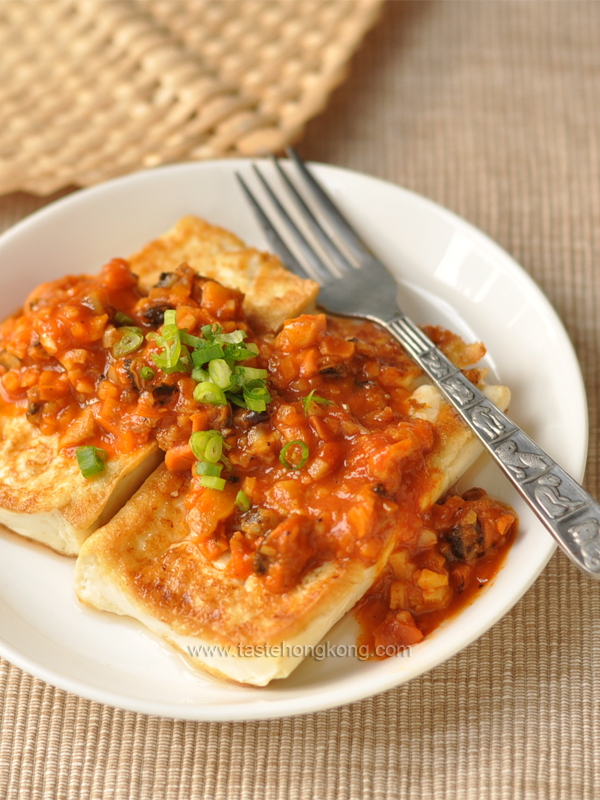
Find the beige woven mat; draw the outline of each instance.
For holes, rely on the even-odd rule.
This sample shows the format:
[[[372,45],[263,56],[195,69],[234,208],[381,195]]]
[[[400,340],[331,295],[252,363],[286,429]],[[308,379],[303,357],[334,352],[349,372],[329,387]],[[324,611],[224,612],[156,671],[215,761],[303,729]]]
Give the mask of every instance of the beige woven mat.
[[[88,185],[132,170],[178,160],[259,154],[279,149],[297,137],[306,122],[323,108],[330,92],[344,78],[346,62],[377,17],[381,0],[146,0],[0,0],[0,194],[17,189],[45,194],[70,184]]]
[[[581,576],[558,555],[524,599],[483,638],[443,666],[397,690],[339,710],[272,722],[223,724],[181,723],[112,710],[50,688],[4,663],[0,672],[2,723],[0,731],[0,798],[33,798],[249,799],[306,798],[445,800],[596,799],[600,792],[600,587]],[[599,2],[506,2],[387,3],[382,19],[355,58],[350,79],[334,94],[327,112],[309,124],[300,146],[302,155],[372,173],[407,186],[445,204],[481,227],[517,258],[545,289],[568,327],[580,357],[588,388],[591,432],[587,487],[599,496],[600,342],[600,6]],[[7,225],[42,203],[19,193],[0,201],[0,220]]]

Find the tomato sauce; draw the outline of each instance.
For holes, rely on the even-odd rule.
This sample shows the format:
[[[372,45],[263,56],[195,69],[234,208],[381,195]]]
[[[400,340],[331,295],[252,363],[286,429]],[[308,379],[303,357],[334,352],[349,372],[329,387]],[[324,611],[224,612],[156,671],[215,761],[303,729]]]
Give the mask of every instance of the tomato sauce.
[[[393,553],[383,573],[354,610],[361,627],[359,642],[375,657],[386,657],[418,642],[473,601],[479,592],[500,570],[517,533],[519,522],[514,511],[502,503],[492,499],[481,489],[472,489],[460,496],[454,495],[435,505],[424,517],[421,535],[407,546],[399,548]]]
[[[166,453],[166,468],[189,476],[186,506],[191,539],[209,560],[228,555],[226,569],[242,581],[252,576],[273,594],[293,590],[319,565],[332,560],[356,560],[370,568],[395,544],[388,566],[355,611],[363,626],[363,639],[375,654],[378,647],[394,651],[416,642],[474,597],[479,588],[496,573],[516,532],[516,515],[478,490],[445,501],[423,516],[418,509],[427,474],[423,467],[437,439],[435,425],[415,415],[412,393],[421,372],[391,336],[372,323],[307,314],[287,322],[279,334],[255,336],[244,317],[241,293],[196,275],[186,264],[163,276],[147,295],[141,292],[127,262],[115,258],[96,276],[68,277],[39,286],[28,298],[23,309],[0,325],[0,414],[24,414],[44,434],[59,434],[62,448],[74,453],[79,446],[96,445],[112,459],[153,441]],[[200,379],[188,358],[167,369],[165,338],[161,338],[167,310],[190,341],[201,341],[207,330],[242,336],[254,349],[244,357],[243,366],[267,377],[269,404],[260,412],[233,399],[207,402],[196,399]],[[191,443],[192,433],[218,431],[219,463],[215,489],[197,469],[200,463]],[[482,345],[467,345],[450,332],[432,327],[428,332],[461,368],[474,364],[484,353]],[[468,376],[477,382],[482,374],[471,368]]]
[[[247,327],[241,306],[242,294],[211,281],[200,279],[188,266],[164,275],[146,297],[139,289],[137,280],[123,259],[114,259],[96,276],[68,277],[42,285],[31,294],[21,311],[0,324],[0,414],[23,413],[46,435],[59,434],[64,448],[92,444],[103,448],[109,456],[129,453],[155,438],[171,444],[189,437],[193,424],[189,419],[199,408],[191,396],[193,386],[188,376],[177,374],[166,375],[157,369],[151,355],[160,349],[145,336],[160,329],[166,309],[177,309],[179,325],[194,334],[205,324],[219,324],[226,331]],[[123,337],[137,329],[142,345],[129,353]],[[152,379],[141,377],[144,369],[154,372]]]

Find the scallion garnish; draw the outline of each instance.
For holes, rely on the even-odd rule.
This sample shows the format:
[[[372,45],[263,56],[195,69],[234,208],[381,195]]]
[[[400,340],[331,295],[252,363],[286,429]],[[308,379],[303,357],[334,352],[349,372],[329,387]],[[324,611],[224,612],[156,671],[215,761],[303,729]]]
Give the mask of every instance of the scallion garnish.
[[[204,487],[211,488],[221,491],[225,488],[226,484],[226,480],[222,478],[206,475],[200,475],[200,485]]]
[[[130,317],[121,311],[117,311],[114,317],[113,321],[116,326],[121,326],[125,325],[130,326],[135,326],[135,321]]]
[[[266,404],[272,400],[264,381],[260,379],[256,379],[242,385],[244,399],[248,408],[253,411],[260,412],[266,410]]]
[[[180,335],[181,341],[185,344],[193,348],[203,347],[207,343],[202,338],[191,335],[187,330],[181,330]]]
[[[199,367],[194,367],[191,373],[191,377],[197,382],[204,382],[209,381],[210,377],[207,371]]]
[[[229,390],[226,395],[227,399],[232,403],[237,406],[243,408],[247,408],[246,403],[243,397],[235,394]]]
[[[192,352],[192,358],[193,362],[196,367],[201,367],[211,360],[223,358],[224,354],[223,347],[218,343],[209,344],[200,340],[203,344]]]
[[[221,456],[222,451],[223,441],[221,434],[217,431],[213,430],[207,431],[199,431],[192,434],[189,441],[193,454],[199,461],[209,461],[213,463],[217,462]],[[210,456],[206,454],[210,444],[214,439],[219,443],[211,445],[210,450]],[[218,450],[218,455],[215,456]]]
[[[263,381],[267,379],[268,375],[268,370],[242,366],[236,366],[234,369],[234,374],[237,379],[237,383],[242,386],[252,381],[259,380]]]
[[[211,360],[208,365],[208,371],[211,381],[221,389],[226,390],[230,388],[232,384],[232,370],[225,360],[221,358],[216,358],[218,359]]]
[[[135,351],[140,347],[144,340],[144,336],[142,331],[139,327],[124,326],[119,329],[120,337],[118,341],[113,345],[112,349],[113,357],[118,358],[124,356]]]
[[[201,330],[202,336],[207,340],[211,340],[222,332],[222,328],[219,324],[215,325],[215,329],[213,330],[213,324],[209,324],[202,327]]]
[[[331,400],[315,395],[315,390],[313,389],[306,397],[302,398],[305,416],[309,416],[311,404],[316,403],[327,406],[335,404]]]
[[[255,357],[259,352],[257,345],[251,343],[247,344],[226,344],[224,349],[225,351],[225,356],[236,361],[240,361]]]
[[[165,322],[162,329],[160,335],[154,334],[148,334],[156,343],[161,348],[161,352],[151,354],[153,360],[160,369],[167,373],[175,371],[179,361],[182,350],[182,346],[179,334],[179,330],[175,324]],[[176,314],[172,309],[165,311],[165,321],[169,312]]]
[[[207,403],[213,405],[227,405],[227,399],[222,389],[210,381],[204,381],[196,385],[193,394],[194,399],[198,402]]]
[[[196,473],[200,478],[200,484],[206,487],[223,490],[227,482],[220,477],[223,465],[218,463],[221,459],[228,463],[222,454],[223,444],[223,437],[218,431],[211,430],[194,432],[190,438],[190,446],[194,455],[198,460],[196,467]]]
[[[244,394],[244,400],[247,408],[252,411],[259,413],[265,412],[268,400],[262,399],[256,399]]]
[[[205,457],[208,462],[216,464],[222,456],[223,441],[222,437],[212,437],[207,443],[205,449]]]
[[[76,456],[80,470],[85,478],[89,478],[104,470],[107,454],[104,449],[93,446],[81,446],[76,448]]]
[[[177,363],[171,372],[189,372],[193,367],[193,365],[190,353],[186,346],[182,345],[179,359]]]
[[[243,342],[247,335],[244,331],[240,330],[236,330],[225,334],[220,332],[212,335],[213,340],[220,343],[225,344],[239,344]]]
[[[281,451],[279,458],[280,462],[288,469],[295,470],[299,469],[305,465],[309,455],[309,448],[302,440],[293,440],[284,446]],[[297,449],[299,448],[302,454],[300,460],[295,463],[288,461],[287,454],[291,448]]]
[[[155,371],[151,368],[145,365],[140,371],[140,375],[143,380],[152,380],[155,376]]]
[[[223,466],[215,463],[205,462],[198,462],[196,468],[196,475],[203,475],[215,477],[220,477],[222,470]]]
[[[251,505],[251,501],[247,494],[241,489],[236,496],[235,502],[237,506],[242,512],[246,512],[250,509]]]
[[[192,335],[186,329],[177,329],[177,313],[173,308],[164,312],[164,323],[160,335],[154,332],[147,335],[147,339],[156,342],[162,352],[152,354],[152,358],[158,367],[165,372],[190,372],[197,384],[192,395],[197,402],[224,406],[229,401],[236,405],[258,412],[264,411],[271,397],[266,386],[267,370],[251,367],[237,366],[234,362],[256,357],[260,353],[256,344],[243,344],[247,334],[240,329],[224,334],[221,325],[206,325],[201,328],[202,338]]]

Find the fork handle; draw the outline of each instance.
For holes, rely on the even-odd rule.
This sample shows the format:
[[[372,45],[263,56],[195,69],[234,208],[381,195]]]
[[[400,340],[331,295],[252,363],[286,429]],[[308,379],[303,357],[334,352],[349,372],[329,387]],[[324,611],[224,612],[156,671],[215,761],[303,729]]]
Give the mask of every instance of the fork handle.
[[[600,505],[567,473],[505,414],[462,374],[416,325],[402,313],[384,324],[444,395],[470,428],[571,560],[587,575],[600,581]]]

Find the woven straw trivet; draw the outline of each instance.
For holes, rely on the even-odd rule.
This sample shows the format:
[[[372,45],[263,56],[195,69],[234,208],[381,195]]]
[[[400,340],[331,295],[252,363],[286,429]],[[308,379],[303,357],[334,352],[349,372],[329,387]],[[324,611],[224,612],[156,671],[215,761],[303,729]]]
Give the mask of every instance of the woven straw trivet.
[[[37,0],[1,0],[0,5],[0,194],[20,189],[44,195],[70,184],[87,185],[134,170],[174,161],[240,155],[250,156],[277,151],[298,137],[306,121],[323,109],[329,94],[343,79],[348,60],[378,15],[382,0]]]

